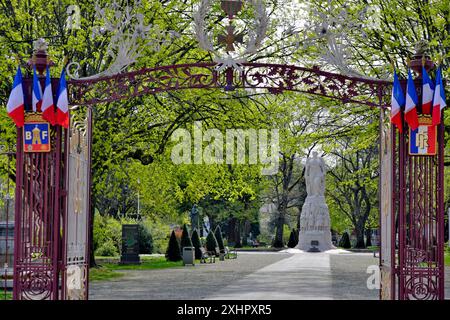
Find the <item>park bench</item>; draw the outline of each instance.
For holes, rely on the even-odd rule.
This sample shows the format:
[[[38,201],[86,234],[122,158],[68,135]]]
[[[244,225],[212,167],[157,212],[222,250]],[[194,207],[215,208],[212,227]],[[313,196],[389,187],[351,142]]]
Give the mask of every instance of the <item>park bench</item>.
[[[206,263],[206,260],[209,259],[209,263],[215,263],[215,252],[209,251],[208,251],[203,247],[200,248],[202,255],[200,261],[200,263]]]
[[[225,254],[228,259],[236,259],[237,257],[237,250],[235,249],[230,249],[229,247],[225,247]]]

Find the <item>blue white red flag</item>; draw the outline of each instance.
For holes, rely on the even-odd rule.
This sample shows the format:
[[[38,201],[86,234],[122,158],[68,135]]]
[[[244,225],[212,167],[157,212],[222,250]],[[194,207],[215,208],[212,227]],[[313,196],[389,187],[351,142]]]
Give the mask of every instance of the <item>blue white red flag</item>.
[[[54,105],[52,88],[51,84],[50,71],[48,66],[47,70],[45,86],[43,97],[42,106],[42,115],[44,119],[48,121],[51,125],[55,125],[56,123],[56,115]]]
[[[57,124],[65,128],[69,128],[69,108],[68,97],[67,86],[65,76],[65,71],[63,68],[60,78],[59,88],[57,97],[57,101],[56,108],[57,106],[56,117],[56,124]]]
[[[13,84],[13,88],[10,94],[7,104],[7,111],[8,115],[15,123],[17,127],[22,127],[24,124],[24,95],[23,86],[22,75],[20,67],[19,67],[15,76]]]
[[[403,130],[401,111],[401,107],[405,105],[405,97],[398,78],[396,71],[394,69],[394,80],[392,92],[391,105],[391,123],[395,124],[398,129],[401,134]]]
[[[417,109],[418,99],[411,72],[411,70],[408,70],[408,74],[407,91],[406,95],[405,114],[405,119],[409,126],[412,130],[416,130],[418,127],[418,120]]]
[[[432,122],[430,118],[424,118],[419,118],[419,127],[415,130],[411,130],[410,135],[410,139],[409,146],[411,155],[435,155],[437,150],[437,135],[436,126],[432,125]]]
[[[36,67],[34,65],[33,70],[33,82],[32,101],[32,108],[33,112],[39,112],[41,111],[42,99],[42,91],[41,86],[38,79],[36,71]]]
[[[429,76],[425,68],[423,66],[422,68],[422,76],[423,80],[422,93],[422,114],[426,115],[430,115],[431,113],[433,102],[434,89],[434,85]]]
[[[440,67],[439,66],[436,76],[436,85],[434,93],[433,105],[432,120],[433,125],[437,125],[441,123],[441,115],[442,111],[446,106],[446,100],[444,87],[442,77],[442,71]]]

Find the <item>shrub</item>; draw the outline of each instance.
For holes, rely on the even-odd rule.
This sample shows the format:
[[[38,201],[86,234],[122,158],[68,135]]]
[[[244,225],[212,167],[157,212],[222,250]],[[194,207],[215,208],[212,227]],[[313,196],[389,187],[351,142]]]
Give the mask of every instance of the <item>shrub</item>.
[[[94,219],[94,230],[93,234],[94,250],[95,252],[103,246],[107,247],[111,245],[111,244],[115,247],[115,251],[119,253],[121,252],[121,239],[122,235],[121,230],[121,222],[117,220],[112,217],[106,216],[102,216],[96,211]],[[110,242],[106,245],[104,244]]]
[[[276,235],[273,241],[272,246],[275,248],[283,248],[284,246],[284,242],[281,238],[281,240],[278,239],[278,241]],[[275,232],[275,236],[278,232],[278,228],[276,228]]]
[[[149,254],[153,253],[153,239],[151,234],[147,227],[143,224],[141,222],[138,227],[138,233],[139,253],[142,254]]]
[[[169,225],[163,222],[156,219],[147,219],[142,222],[146,227],[149,231],[152,237],[153,243],[153,253],[157,253],[164,254],[166,251],[171,232]]]
[[[220,226],[217,226],[214,233],[220,252],[224,253],[225,251],[224,243],[223,241],[222,232]]]
[[[216,250],[216,249],[218,246],[218,244],[213,232],[211,231],[210,231],[207,236],[206,241],[206,247],[207,251],[215,252],[216,254],[217,256],[218,254],[218,252]]]
[[[195,258],[197,259],[201,259],[202,255],[201,249],[200,249],[202,245],[201,246],[201,241],[198,233],[196,229],[194,229],[191,236],[192,244],[195,249]]]
[[[112,240],[107,240],[101,244],[95,252],[96,255],[99,256],[112,257],[120,255],[115,245]]]
[[[348,233],[346,232],[345,231],[341,238],[338,245],[340,247],[347,249],[351,248],[350,238]]]
[[[193,247],[190,235],[187,227],[185,223],[183,226],[182,236],[181,234],[180,249],[182,253],[184,247]]]
[[[296,234],[296,230],[294,229],[292,229],[287,246],[290,248],[294,248],[298,243],[297,237]]]
[[[166,259],[169,261],[178,261],[182,260],[181,254],[180,251],[180,247],[174,231],[172,231],[169,241],[168,246],[166,253]]]

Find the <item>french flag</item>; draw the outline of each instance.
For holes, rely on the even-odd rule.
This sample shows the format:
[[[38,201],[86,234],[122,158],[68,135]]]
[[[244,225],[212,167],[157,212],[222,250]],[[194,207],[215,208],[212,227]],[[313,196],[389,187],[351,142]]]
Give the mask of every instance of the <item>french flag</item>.
[[[417,129],[412,131],[410,137],[411,141],[410,142],[410,153],[413,154],[433,155],[436,154],[436,126],[431,125],[421,125]],[[418,141],[420,136],[426,136],[426,142],[422,146]]]
[[[399,81],[396,71],[394,69],[394,82],[392,91],[391,106],[391,123],[395,124],[401,134],[403,131],[402,119],[401,112],[401,107],[405,105],[405,99],[404,94]]]
[[[56,108],[57,106],[56,117],[56,124],[57,124],[65,128],[69,128],[69,108],[67,86],[65,76],[65,71],[63,68],[60,78],[59,88],[57,97],[57,101]]]
[[[418,120],[417,109],[418,99],[411,72],[411,70],[408,70],[408,76],[407,89],[405,109],[405,119],[409,126],[412,130],[416,130],[419,125]]]
[[[433,125],[439,125],[441,122],[441,114],[444,107],[446,107],[446,100],[444,86],[443,87],[442,73],[441,68],[438,68],[436,76],[436,87],[434,93],[433,105],[432,122]]]
[[[432,107],[433,103],[434,87],[434,85],[429,76],[425,68],[423,66],[422,69],[423,84],[422,89],[422,114],[429,115],[431,114]]]
[[[13,84],[13,88],[10,94],[7,104],[7,111],[8,115],[15,123],[17,127],[23,127],[24,123],[24,93],[23,88],[22,73],[20,67],[19,67],[15,76]]]
[[[46,120],[53,126],[56,124],[56,116],[54,108],[53,94],[52,89],[51,83],[50,72],[49,67],[47,67],[47,70],[45,86],[42,103],[42,107],[43,118]]]
[[[32,108],[33,112],[39,112],[41,111],[42,99],[42,91],[37,75],[36,71],[36,67],[34,65],[33,72],[33,83],[32,102]]]

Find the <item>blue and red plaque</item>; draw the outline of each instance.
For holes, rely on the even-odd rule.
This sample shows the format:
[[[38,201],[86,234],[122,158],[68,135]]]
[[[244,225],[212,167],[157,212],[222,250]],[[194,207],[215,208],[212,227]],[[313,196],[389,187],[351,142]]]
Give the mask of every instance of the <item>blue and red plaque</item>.
[[[432,125],[432,118],[423,116],[419,118],[419,127],[415,130],[409,129],[410,138],[409,141],[409,154],[416,156],[435,156],[437,153],[437,127],[434,125]]]
[[[26,121],[23,128],[24,146],[24,152],[50,152],[51,148],[50,143],[50,125],[48,122],[42,121],[38,118],[38,119],[34,118],[34,119],[30,121]]]

